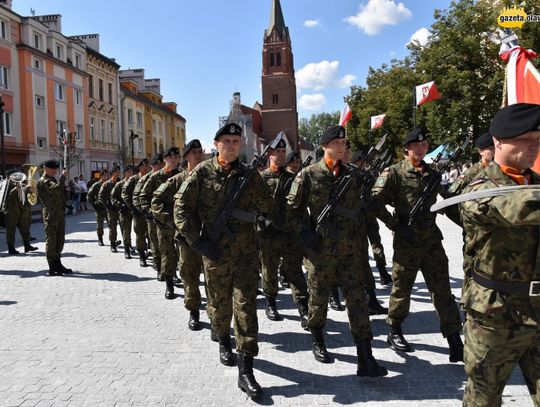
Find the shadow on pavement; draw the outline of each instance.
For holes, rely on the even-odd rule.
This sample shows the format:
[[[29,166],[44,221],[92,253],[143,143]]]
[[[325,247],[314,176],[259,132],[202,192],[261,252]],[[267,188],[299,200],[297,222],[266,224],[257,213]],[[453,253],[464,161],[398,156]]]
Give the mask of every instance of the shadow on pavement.
[[[0,275],[17,275],[21,278],[31,278],[35,277],[48,276],[48,270],[31,271],[25,270],[2,270],[1,272],[0,270]]]
[[[137,282],[144,281],[155,280],[155,278],[147,277],[140,277],[129,274],[115,273],[86,273],[74,271],[69,277],[74,278],[92,279],[99,280],[103,280],[125,282]]]
[[[0,305],[10,305],[17,304],[17,301],[0,301]]]

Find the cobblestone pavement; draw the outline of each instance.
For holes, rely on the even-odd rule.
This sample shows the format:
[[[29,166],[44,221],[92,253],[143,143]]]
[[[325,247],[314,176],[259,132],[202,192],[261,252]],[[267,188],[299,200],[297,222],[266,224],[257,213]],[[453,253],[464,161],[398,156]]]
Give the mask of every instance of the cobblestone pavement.
[[[200,314],[205,330],[194,332],[187,330],[188,313],[183,307],[182,292],[174,302],[163,299],[164,283],[157,282],[152,268],[139,268],[137,259],[125,260],[122,253],[112,254],[108,248],[97,245],[92,211],[68,217],[64,264],[74,269],[73,276],[49,277],[46,272],[42,224],[33,224],[32,229],[39,251],[25,255],[6,257],[5,233],[0,233],[0,406],[219,406],[255,404],[236,387],[237,369],[219,364],[217,344],[210,341],[208,320],[205,313]],[[292,405],[313,406],[336,405],[403,406],[459,406],[462,395],[464,380],[463,365],[448,363],[447,344],[438,331],[438,321],[423,279],[419,274],[415,287],[410,316],[404,325],[404,332],[416,351],[409,354],[396,354],[385,343],[386,329],[383,316],[372,317],[374,355],[390,370],[385,378],[360,378],[356,377],[356,356],[345,313],[328,310],[327,344],[336,361],[326,366],[313,360],[309,334],[300,328],[298,315],[288,290],[280,292],[277,302],[285,321],[273,323],[265,318],[263,301],[259,298],[260,355],[255,361],[255,376],[266,391],[262,405]],[[462,279],[461,230],[442,217],[438,222],[444,232],[454,294],[459,298]],[[504,405],[532,406],[520,373],[516,371],[505,391]],[[389,231],[381,229],[388,259],[392,254]],[[389,289],[378,286],[380,299],[387,305]]]

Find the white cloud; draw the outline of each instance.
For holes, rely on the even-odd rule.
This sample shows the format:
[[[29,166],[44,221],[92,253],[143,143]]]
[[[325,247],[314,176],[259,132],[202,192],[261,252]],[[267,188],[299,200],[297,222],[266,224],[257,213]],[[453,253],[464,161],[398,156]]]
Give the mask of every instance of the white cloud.
[[[321,110],[326,104],[326,97],[320,93],[315,94],[307,94],[300,97],[299,104],[300,108],[304,110],[315,110],[313,111]]]
[[[412,13],[404,4],[400,2],[396,4],[393,0],[368,0],[367,5],[361,3],[359,12],[356,15],[345,18],[346,22],[359,28],[369,35],[374,35],[379,33],[384,26],[389,25],[396,25],[401,21],[411,17]]]
[[[424,47],[428,44],[431,33],[427,28],[422,27],[413,34],[412,35],[407,45],[410,44],[421,45],[419,46]]]
[[[305,21],[304,22],[303,24],[305,27],[312,28],[320,26],[320,23],[318,19],[310,19]]]
[[[339,61],[334,61],[330,62],[325,60],[318,63],[310,63],[299,69],[296,73],[297,86],[300,88],[309,88],[318,91],[331,87],[343,88],[350,87],[356,78],[354,75],[346,75],[340,79],[337,76],[339,68]]]

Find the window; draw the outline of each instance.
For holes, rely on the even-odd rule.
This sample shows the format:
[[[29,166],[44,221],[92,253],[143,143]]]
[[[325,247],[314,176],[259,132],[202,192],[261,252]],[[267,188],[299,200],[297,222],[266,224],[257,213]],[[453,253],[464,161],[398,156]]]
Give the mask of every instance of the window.
[[[152,119],[152,129],[153,133],[156,133],[157,129],[156,123],[155,119]]]
[[[0,20],[0,35],[2,39],[8,39],[8,24],[6,21],[2,20]]]
[[[59,120],[56,121],[56,126],[57,134],[60,140],[64,137],[66,129],[66,122]]]
[[[279,50],[277,53],[276,64],[277,66],[281,66],[281,53]]]
[[[41,70],[42,70],[42,61],[40,59],[34,58],[34,69]]]
[[[84,135],[83,132],[84,132],[83,127],[81,124],[77,124],[76,127],[76,138],[77,140],[81,140],[82,139]]]
[[[38,137],[37,140],[37,147],[40,149],[44,149],[46,145],[46,139],[41,137]]]
[[[42,46],[41,47],[42,41],[42,37],[40,34],[36,33],[33,34],[34,48],[41,50]]]
[[[55,85],[55,99],[63,101],[64,99],[64,85],[61,84],[56,82]]]
[[[103,81],[104,80],[100,79],[98,81],[98,89],[99,99],[102,103],[104,99],[103,90]]]
[[[93,88],[94,84],[93,77],[91,74],[89,77],[89,94],[90,98],[93,98],[94,96],[94,90]]]
[[[63,60],[64,56],[64,49],[62,45],[57,44],[56,47],[56,58],[61,59]]]
[[[132,124],[133,122],[133,110],[130,108],[129,107],[127,114],[128,112],[128,124]]]
[[[275,64],[274,53],[272,49],[270,52],[270,66],[272,66],[272,68]]]
[[[143,140],[140,138],[136,139],[137,141],[137,151],[138,153],[142,153],[143,149]]]
[[[103,142],[105,139],[105,121],[104,119],[100,119],[100,140]]]
[[[163,129],[162,122],[159,122],[159,134],[162,135],[163,135]]]
[[[35,97],[35,103],[36,107],[44,108],[45,106],[45,98],[43,96],[37,95]]]
[[[278,94],[273,94],[272,97],[272,102],[273,104],[277,104],[279,103],[278,98]]]
[[[82,103],[82,93],[80,90],[76,89],[74,89],[74,99],[75,105],[76,105],[80,106]]]
[[[12,113],[8,112],[4,112],[3,118],[4,120],[4,125],[3,130],[4,128],[4,134],[9,135],[13,134],[12,133],[12,127],[11,129],[12,120]]]
[[[8,67],[2,66],[0,66],[0,87],[1,87],[5,89],[9,89],[9,71]]]
[[[112,83],[108,83],[108,102],[109,104],[113,104],[113,88]]]
[[[142,128],[142,114],[141,112],[137,112],[136,115],[136,122],[137,128]]]
[[[111,120],[111,122],[109,122],[109,133],[110,143],[113,143],[114,141],[114,124]]]
[[[75,53],[75,67],[79,69],[81,68],[81,55],[77,53]]]
[[[95,118],[91,117],[93,118],[90,118],[90,138],[91,140],[95,140]]]

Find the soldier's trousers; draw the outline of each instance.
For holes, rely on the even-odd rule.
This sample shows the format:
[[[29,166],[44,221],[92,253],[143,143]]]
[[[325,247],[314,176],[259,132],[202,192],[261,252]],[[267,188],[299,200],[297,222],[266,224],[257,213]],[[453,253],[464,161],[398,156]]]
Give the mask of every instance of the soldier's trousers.
[[[258,326],[256,300],[257,291],[259,262],[257,252],[241,252],[242,248],[238,248],[236,256],[224,255],[217,263],[203,257],[207,285],[208,297],[207,311],[211,319],[212,325],[219,336],[224,336],[229,334],[231,320],[234,316],[234,328],[237,351],[253,356],[258,355]],[[245,245],[244,250],[249,247]]]
[[[136,247],[137,251],[141,252],[146,250],[147,248],[146,238],[147,234],[147,222],[145,217],[134,214],[133,217],[133,227],[136,237]]]
[[[148,232],[149,239],[152,252],[152,256],[154,265],[159,265],[161,268],[161,257],[158,239],[157,232],[157,228],[155,223],[151,220],[147,220]]]
[[[535,406],[540,406],[540,330],[538,326],[527,326],[514,323],[500,312],[496,312],[490,316],[468,309],[465,327],[465,342],[464,355],[465,369],[468,379],[465,388],[463,406],[478,406],[493,407],[501,405],[503,391],[515,367],[519,364]]]
[[[6,236],[7,244],[14,246],[15,244],[15,235],[16,229],[18,229],[24,242],[29,242],[30,238],[30,230],[27,219],[25,217],[24,211],[20,211],[15,213],[8,212],[5,217],[6,229]]]
[[[46,241],[45,249],[46,255],[48,261],[55,261],[60,259],[64,244],[65,236],[65,221],[64,208],[60,208],[63,210],[52,213],[48,211],[43,210],[43,218]]]
[[[117,228],[119,221],[119,211],[116,209],[107,209],[107,219],[109,230],[109,238],[110,242],[115,243],[117,240]]]
[[[332,287],[341,287],[344,293],[351,332],[355,342],[372,339],[372,334],[370,329],[369,314],[364,287],[365,275],[369,272],[366,268],[367,259],[359,260],[364,254],[362,250],[341,255],[337,255],[329,251],[325,251],[319,254],[309,255],[306,264],[308,275],[309,307],[308,322],[308,329],[321,329],[325,327],[327,316],[328,300]]]
[[[104,233],[104,223],[107,218],[107,211],[105,210],[97,210],[95,211],[96,215],[96,229],[98,238],[102,238]]]
[[[364,284],[366,289],[373,291],[376,289],[376,285],[375,281],[371,267],[369,263],[368,244],[368,237],[362,233],[359,237],[360,250],[362,251],[362,256],[357,260],[365,262],[361,265],[361,269],[366,269]]]
[[[120,222],[124,247],[129,246],[131,246],[131,238],[132,220],[132,216],[130,212],[126,210],[125,212],[120,212]]]
[[[385,256],[384,249],[381,242],[380,230],[377,218],[366,214],[366,231],[376,264],[377,266],[386,267],[386,260]]]
[[[458,307],[451,292],[449,277],[448,260],[440,240],[423,241],[413,246],[398,237],[394,237],[394,251],[392,277],[393,283],[389,304],[388,316],[386,320],[390,326],[399,326],[407,318],[409,311],[411,294],[418,270],[421,270],[432,300],[439,317],[441,334],[446,337],[453,333],[460,332],[462,325]]]
[[[261,236],[259,240],[260,248],[260,259],[262,267],[262,286],[264,294],[274,298],[278,295],[278,271],[281,263],[281,274],[286,277],[290,285],[294,302],[308,298],[307,287],[302,268],[303,258],[303,248],[299,238],[293,234],[286,235],[284,234],[274,238]]]
[[[186,309],[191,311],[199,309],[201,302],[201,296],[199,287],[200,283],[200,276],[203,269],[203,263],[201,255],[195,251],[185,242],[181,242],[179,246],[179,260],[180,276],[184,285],[184,305]]]
[[[176,270],[178,263],[178,251],[176,250],[174,238],[175,230],[171,228],[158,225],[156,225],[156,230],[160,252],[161,264],[160,272],[162,277],[166,278],[170,277],[171,278],[175,276]]]

